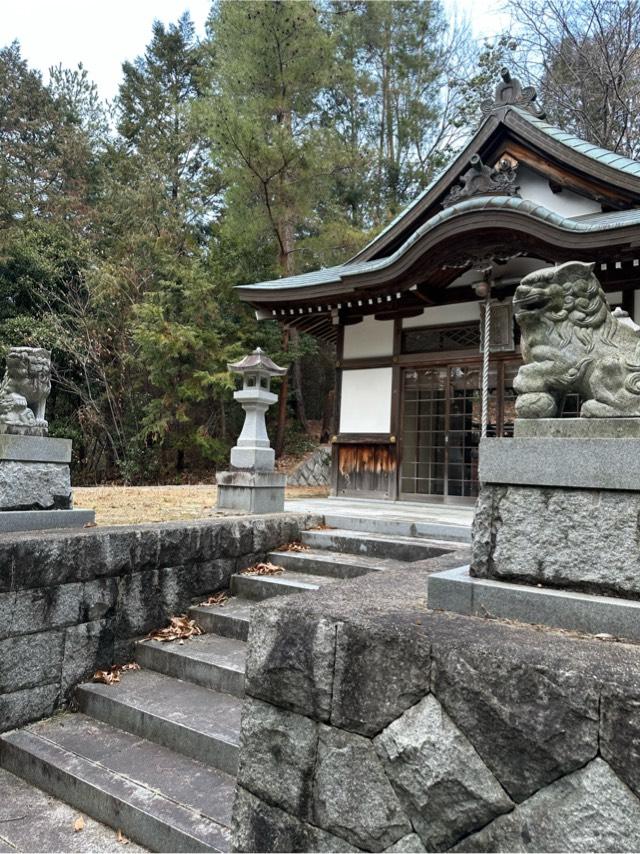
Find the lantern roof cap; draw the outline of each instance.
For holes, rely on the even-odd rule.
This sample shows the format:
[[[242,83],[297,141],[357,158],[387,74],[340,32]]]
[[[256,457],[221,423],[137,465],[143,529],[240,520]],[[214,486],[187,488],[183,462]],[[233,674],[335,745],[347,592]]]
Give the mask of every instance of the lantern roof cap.
[[[282,376],[286,374],[288,369],[285,367],[281,367],[273,362],[259,346],[253,352],[237,362],[233,363],[228,363],[227,368],[234,373],[243,374],[249,372],[261,371],[272,376]]]

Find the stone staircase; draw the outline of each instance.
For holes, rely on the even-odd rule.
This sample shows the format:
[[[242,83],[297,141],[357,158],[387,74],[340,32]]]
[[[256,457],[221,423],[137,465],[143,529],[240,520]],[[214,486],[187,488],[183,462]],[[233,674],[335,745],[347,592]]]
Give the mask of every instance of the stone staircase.
[[[231,581],[231,598],[222,606],[193,606],[189,612],[206,633],[184,642],[141,641],[137,645],[135,657],[141,669],[122,672],[119,684],[86,683],[76,690],[78,713],[67,712],[0,737],[0,766],[94,819],[121,831],[132,840],[154,851],[229,851],[231,846],[230,824],[237,767],[247,639],[252,608],[261,601],[277,595],[305,592],[370,572],[384,571],[414,561],[435,557],[458,547],[458,543],[357,530],[360,520],[340,517],[342,528],[306,530],[301,537],[308,551],[272,551],[269,560],[286,568],[281,575],[234,574]]]

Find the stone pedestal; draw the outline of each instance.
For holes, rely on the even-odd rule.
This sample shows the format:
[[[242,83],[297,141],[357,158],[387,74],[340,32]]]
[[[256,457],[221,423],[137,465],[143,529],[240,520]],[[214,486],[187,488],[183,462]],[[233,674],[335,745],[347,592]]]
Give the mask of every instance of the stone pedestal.
[[[286,476],[272,471],[263,471],[237,470],[217,473],[218,496],[217,507],[221,509],[238,510],[250,513],[268,513],[283,512]]]
[[[559,418],[555,423],[536,423],[536,428],[547,435],[485,440],[481,441],[479,474],[482,485],[474,516],[471,574],[477,577],[565,588],[587,592],[640,598],[640,541],[638,529],[640,514],[640,436],[631,438],[609,438],[614,431],[636,432],[640,419],[619,419],[632,422],[626,427],[615,419],[605,419],[593,423],[600,437],[576,438],[571,434],[583,430],[584,419],[569,419],[565,426]]]
[[[23,530],[36,530],[48,528],[81,526],[94,521],[94,511],[74,511],[70,478],[71,440],[0,433],[0,532]]]
[[[574,629],[619,634],[622,627],[625,637],[640,638],[640,629],[631,634],[624,621],[638,619],[640,602],[640,419],[534,419],[517,422],[514,439],[486,439],[481,441],[479,477],[482,485],[474,516],[470,570],[434,580],[430,586],[432,607],[447,607],[459,613],[474,613]],[[614,608],[609,597],[616,597],[620,607]],[[490,586],[478,586],[480,580],[491,582]],[[624,620],[612,614],[624,614]]]

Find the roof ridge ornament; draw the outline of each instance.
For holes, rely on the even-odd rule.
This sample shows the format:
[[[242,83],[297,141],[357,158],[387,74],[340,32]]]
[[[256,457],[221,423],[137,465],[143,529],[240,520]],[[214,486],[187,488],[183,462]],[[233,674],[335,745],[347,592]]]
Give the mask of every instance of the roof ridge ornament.
[[[484,164],[477,152],[469,159],[469,169],[460,176],[458,185],[454,185],[442,202],[443,207],[448,207],[476,196],[517,196],[519,188],[516,184],[517,172],[517,162],[504,157],[493,167]]]
[[[502,67],[501,72],[502,82],[497,85],[494,94],[494,101],[486,100],[480,105],[484,114],[508,106],[517,106],[525,109],[539,119],[545,119],[545,111],[536,103],[537,95],[536,89],[532,86],[523,87],[517,78],[512,77],[508,68]]]

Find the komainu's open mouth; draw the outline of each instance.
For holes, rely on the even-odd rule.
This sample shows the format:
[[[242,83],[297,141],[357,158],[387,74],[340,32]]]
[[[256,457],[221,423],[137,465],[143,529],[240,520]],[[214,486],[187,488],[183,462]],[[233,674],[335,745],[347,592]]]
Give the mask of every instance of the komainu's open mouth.
[[[545,308],[549,301],[549,296],[542,292],[535,292],[521,296],[515,295],[513,299],[513,304],[516,314],[524,312],[529,312],[538,311]]]

